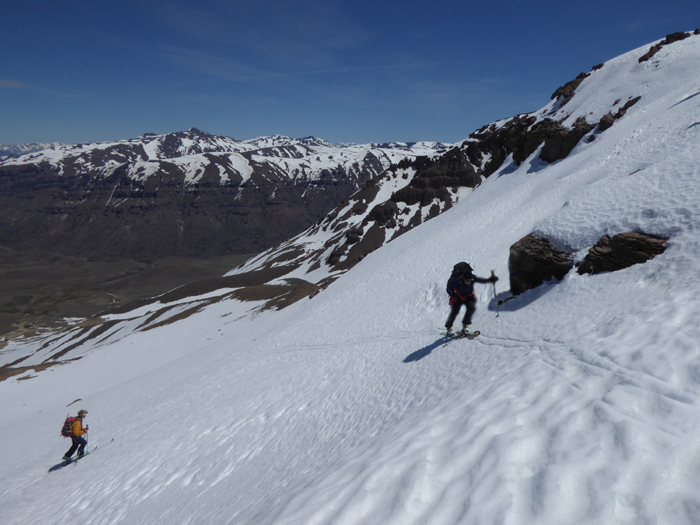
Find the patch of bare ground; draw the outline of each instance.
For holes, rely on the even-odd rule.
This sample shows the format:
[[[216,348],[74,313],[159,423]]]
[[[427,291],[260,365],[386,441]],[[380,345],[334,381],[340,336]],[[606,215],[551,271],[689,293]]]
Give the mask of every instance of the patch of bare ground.
[[[196,313],[200,311],[208,304],[215,301],[207,301],[207,302],[199,304],[195,306],[184,311],[174,315],[164,320],[149,326],[142,328],[142,331],[145,331],[164,326],[168,325],[187,318]]]
[[[0,381],[33,370],[38,372],[56,364],[61,364],[79,358],[65,359],[71,351],[89,342],[97,343],[109,337],[121,321],[115,320],[106,321],[99,315],[125,313],[146,304],[164,305],[149,316],[137,329],[143,331],[166,326],[194,315],[207,306],[227,298],[264,303],[260,309],[282,309],[304,298],[316,295],[323,287],[301,279],[291,278],[269,284],[296,269],[298,264],[282,264],[287,258],[283,257],[259,270],[230,276],[209,276],[207,272],[225,272],[241,263],[244,259],[222,258],[218,265],[211,261],[170,261],[159,266],[135,268],[127,261],[122,267],[115,263],[106,270],[103,262],[93,266],[85,260],[77,264],[79,271],[69,267],[73,259],[61,256],[50,256],[46,261],[37,255],[14,254],[12,261],[4,260],[0,251],[0,274],[4,271],[20,277],[12,286],[0,287],[0,313],[3,306],[18,307],[20,318],[3,340],[4,344],[16,337],[39,337],[44,332],[59,334],[61,325],[75,329],[71,337],[52,349],[52,353],[39,366],[20,366],[30,356],[26,356],[0,368]],[[50,276],[58,281],[51,282],[41,279],[41,267],[51,266]],[[47,339],[40,349],[48,348],[61,337],[66,337],[64,333]],[[232,291],[203,299],[203,295],[225,289]],[[17,295],[21,283],[26,284],[25,299]],[[105,306],[104,293],[109,289],[111,304]],[[17,266],[29,260],[29,269],[19,270]],[[58,316],[83,318],[79,323]],[[60,278],[57,267],[66,270],[66,274]],[[85,289],[79,293],[73,289],[84,285]],[[206,271],[195,271],[195,266],[204,267]],[[152,294],[160,288],[162,295]],[[204,273],[205,279],[196,279]],[[186,277],[190,282],[181,283]],[[24,380],[36,376],[28,375]]]
[[[72,350],[80,346],[86,342],[95,339],[106,332],[121,321],[112,320],[114,321],[107,321],[100,324],[97,328],[89,327],[84,329],[81,333],[87,334],[85,337],[70,345],[63,348],[43,361],[45,363],[52,361],[54,362]]]
[[[172,257],[149,263],[138,262],[131,259],[99,262],[37,250],[22,253],[0,246],[0,348],[6,346],[9,340],[17,338],[30,338],[40,335],[42,331],[66,328],[68,324],[66,318],[90,318],[102,311],[143,301],[191,283],[218,277],[241,264],[253,254],[232,255],[208,259],[199,259]],[[100,323],[91,318],[87,323]]]
[[[299,265],[287,265],[268,268],[262,270],[198,281],[178,288],[159,297],[160,303],[167,303],[212,292],[224,288],[244,288],[262,285],[272,280],[280,277],[296,269]]]
[[[248,287],[236,290],[232,294],[233,297],[242,301],[267,301],[263,307],[262,310],[273,309],[280,310],[306,297],[313,297],[322,289],[317,285],[301,279],[295,278],[284,279],[286,284],[264,285]]]
[[[231,297],[241,301],[268,301],[263,305],[262,310],[271,309],[282,309],[306,297],[313,297],[322,289],[318,286],[305,280],[295,278],[285,279],[286,284],[276,284],[272,285],[262,284],[256,284],[237,289],[230,293],[219,296],[199,302],[194,306],[156,323],[150,324],[155,320],[174,308],[174,306],[167,306],[151,315],[148,320],[138,328],[144,331],[168,325],[186,318],[197,313],[207,306]]]
[[[53,365],[54,364],[42,364],[26,367],[16,367],[4,366],[0,367],[0,381],[3,381],[11,377],[22,374],[29,371],[39,372]],[[20,378],[17,380],[23,380],[30,379],[37,376],[28,376],[26,377]]]
[[[298,278],[285,279],[288,285],[285,292],[268,301],[264,308],[280,310],[287,307],[296,302],[307,297],[311,298],[317,294],[321,289],[318,285],[309,282]]]
[[[7,365],[0,366],[0,382],[15,376],[23,374],[30,371],[37,373],[56,365],[65,364],[80,359],[79,357],[68,360],[50,363],[43,363],[30,366],[12,366],[13,362]],[[36,375],[31,375],[26,377],[18,378],[18,380],[27,380],[36,377]]]

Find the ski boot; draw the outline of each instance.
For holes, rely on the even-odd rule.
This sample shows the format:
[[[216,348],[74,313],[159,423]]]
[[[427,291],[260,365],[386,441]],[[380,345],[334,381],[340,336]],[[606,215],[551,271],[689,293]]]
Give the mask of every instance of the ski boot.
[[[464,325],[462,331],[461,329],[460,335],[463,337],[468,337],[472,338],[477,336],[480,335],[480,331],[476,330],[477,331],[470,331],[469,329],[469,325]]]

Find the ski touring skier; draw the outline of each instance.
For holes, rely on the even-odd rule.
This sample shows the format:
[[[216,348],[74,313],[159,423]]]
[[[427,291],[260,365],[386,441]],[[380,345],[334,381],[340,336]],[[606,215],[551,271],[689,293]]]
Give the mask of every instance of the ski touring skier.
[[[88,431],[88,426],[82,427],[83,420],[88,414],[88,410],[80,410],[77,416],[71,426],[71,434],[72,446],[63,457],[63,461],[70,461],[73,454],[77,449],[78,453],[76,460],[85,455],[85,448],[87,445],[87,441],[85,437]]]
[[[476,297],[474,291],[474,283],[495,283],[499,278],[492,272],[491,278],[483,278],[475,276],[472,268],[467,262],[460,262],[455,265],[452,273],[448,281],[446,289],[450,297],[449,303],[451,307],[450,313],[445,324],[446,332],[449,337],[455,334],[452,330],[452,326],[463,304],[467,308],[462,321],[463,328],[460,335],[466,336],[473,335],[478,335],[478,332],[470,332],[469,327],[471,324],[473,315],[476,310]]]

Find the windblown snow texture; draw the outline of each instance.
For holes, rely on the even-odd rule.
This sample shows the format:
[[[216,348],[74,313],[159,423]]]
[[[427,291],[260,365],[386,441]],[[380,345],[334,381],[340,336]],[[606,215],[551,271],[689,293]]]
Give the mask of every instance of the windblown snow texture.
[[[4,443],[0,450],[0,523],[52,523],[423,524],[700,523],[700,325],[700,146],[700,35],[665,45],[647,61],[639,62],[649,45],[610,61],[584,79],[562,109],[595,122],[628,99],[643,97],[607,130],[592,129],[566,158],[547,165],[536,151],[517,166],[508,161],[454,207],[370,254],[318,295],[281,310],[250,311],[251,305],[229,298],[202,307],[197,313],[150,330],[135,330],[149,317],[148,308],[125,316],[119,333],[91,346],[78,361],[0,383]],[[455,261],[468,260],[477,274],[506,276],[509,246],[535,231],[583,256],[602,236],[635,230],[669,238],[667,251],[650,261],[616,272],[592,275],[573,272],[505,303],[496,319],[491,285],[477,287],[479,307],[472,326],[482,332],[477,339],[445,342],[437,336],[448,310],[444,284]],[[115,436],[115,444],[79,466],[41,477],[66,448],[57,433],[67,411],[89,407],[91,438]],[[9,344],[5,356],[24,350]],[[555,99],[542,112],[558,111]],[[500,280],[499,297],[508,296]]]

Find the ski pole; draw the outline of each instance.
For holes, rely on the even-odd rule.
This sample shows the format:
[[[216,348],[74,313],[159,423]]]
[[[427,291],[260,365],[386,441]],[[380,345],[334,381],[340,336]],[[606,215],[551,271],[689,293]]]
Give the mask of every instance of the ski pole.
[[[497,294],[496,289],[495,282],[496,281],[492,282],[494,298],[496,313],[497,313],[496,317],[499,317],[498,304]],[[491,272],[491,277],[495,277],[495,272],[493,269]]]

